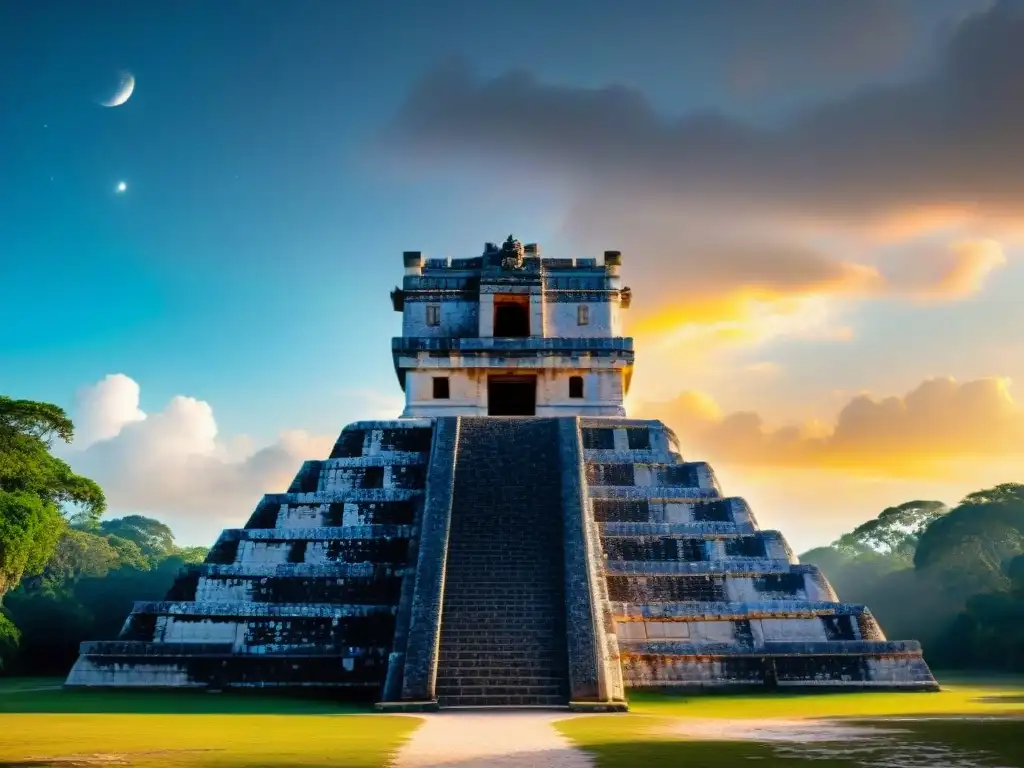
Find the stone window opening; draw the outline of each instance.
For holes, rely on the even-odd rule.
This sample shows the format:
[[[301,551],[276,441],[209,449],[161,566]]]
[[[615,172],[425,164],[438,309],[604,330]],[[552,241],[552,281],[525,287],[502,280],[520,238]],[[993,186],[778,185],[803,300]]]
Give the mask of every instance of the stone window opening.
[[[530,307],[528,295],[495,295],[494,303],[493,336],[500,338],[524,338],[530,336]]]
[[[431,327],[436,327],[440,325],[440,305],[434,304],[428,304],[426,307],[426,324]]]
[[[433,399],[450,399],[450,382],[449,377],[433,377],[432,381],[433,389]]]
[[[582,304],[577,306],[577,324],[581,326],[589,324],[589,306],[585,304]]]
[[[499,375],[488,376],[487,387],[487,399],[488,415],[495,416],[536,416],[536,376],[510,375]]]
[[[584,384],[582,376],[571,376],[569,379],[569,397],[573,399],[582,399],[584,396]]]

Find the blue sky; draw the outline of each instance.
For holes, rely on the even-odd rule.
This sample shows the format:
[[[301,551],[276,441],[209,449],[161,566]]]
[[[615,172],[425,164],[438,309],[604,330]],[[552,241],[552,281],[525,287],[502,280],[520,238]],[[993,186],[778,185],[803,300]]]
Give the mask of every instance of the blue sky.
[[[0,302],[0,392],[75,407],[75,392],[119,372],[141,385],[141,410],[156,414],[176,394],[211,403],[221,436],[249,435],[261,446],[286,429],[333,436],[375,399],[398,397],[388,342],[400,327],[386,294],[400,278],[403,249],[467,256],[510,232],[564,256],[621,246],[615,230],[587,232],[589,202],[574,168],[547,173],[530,163],[488,166],[442,142],[425,143],[381,141],[425,78],[446,60],[458,59],[483,83],[520,69],[566,96],[622,84],[665,121],[711,112],[756,130],[774,131],[805,110],[855,97],[862,90],[913,81],[934,66],[942,42],[971,14],[993,3],[938,0],[849,4],[783,0],[772,7],[742,2],[541,3],[187,2],[0,2],[0,94],[0,250],[5,301]],[[1024,375],[1016,337],[996,314],[1014,312],[1023,277],[1003,232],[981,228],[962,236],[999,238],[1009,259],[999,283],[984,283],[984,302],[922,305],[896,297],[837,292],[782,289],[756,310],[767,318],[729,317],[738,330],[723,342],[720,316],[708,321],[700,344],[661,354],[653,336],[639,352],[648,399],[668,400],[683,389],[701,389],[730,410],[758,410],[768,422],[834,421],[845,403],[863,389],[900,397],[929,376],[979,377]],[[734,296],[714,280],[694,287],[665,260],[672,255],[631,234],[622,240],[637,243],[637,304],[655,314],[690,300],[690,289],[719,298]],[[852,246],[849,222],[827,236],[837,245],[829,255],[877,267],[896,246]],[[95,102],[116,87],[118,69],[134,73],[137,87],[126,105],[108,110]],[[642,179],[615,206],[662,193]],[[942,321],[950,343],[918,342]],[[657,199],[684,218],[690,201]],[[657,357],[697,361],[669,371]],[[774,375],[760,379],[741,373],[751,366]],[[533,115],[511,100],[507,106],[528,121]],[[800,312],[778,302],[799,297]],[[144,511],[171,516],[169,505]]]

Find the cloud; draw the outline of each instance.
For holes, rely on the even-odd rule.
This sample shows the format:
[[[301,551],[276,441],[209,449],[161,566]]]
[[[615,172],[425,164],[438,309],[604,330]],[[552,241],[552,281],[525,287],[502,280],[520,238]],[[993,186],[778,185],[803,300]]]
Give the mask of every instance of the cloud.
[[[162,410],[148,415],[140,410],[140,386],[125,374],[113,374],[79,392],[73,421],[81,426],[67,458],[75,470],[96,480],[104,489],[110,506],[115,513],[135,512],[154,515],[170,522],[205,520],[215,526],[244,523],[262,494],[286,490],[304,460],[328,456],[336,436],[319,436],[296,430],[282,432],[272,444],[257,449],[245,435],[222,439],[210,403],[181,395],[173,397]]]
[[[920,34],[917,24],[921,20],[935,24],[954,22],[992,5],[991,0],[899,0],[860,0],[854,3],[823,3],[816,0],[777,0],[769,4],[719,1],[713,5],[721,11],[724,30],[714,26],[701,32],[713,37],[723,48],[728,84],[742,95],[756,95],[766,90],[785,89],[820,83],[825,78],[832,84],[856,77],[885,77],[902,68],[916,49],[915,43]]]
[[[481,80],[459,61],[445,62],[416,86],[381,139],[389,156],[440,169],[462,168],[496,183],[562,190],[566,198],[565,230],[571,240],[590,252],[619,247],[631,261],[631,280],[645,295],[634,314],[664,314],[665,307],[677,306],[680,286],[702,297],[700,310],[711,324],[765,313],[785,316],[804,311],[799,299],[827,297],[860,301],[882,297],[958,299],[977,293],[992,270],[1002,264],[1001,243],[1024,236],[1024,177],[1007,170],[1024,145],[1024,3],[1005,0],[962,19],[943,35],[928,70],[913,81],[878,83],[841,98],[805,107],[785,122],[768,128],[714,112],[693,112],[674,118],[658,112],[639,89],[618,85],[587,89],[547,83],[523,70]],[[706,324],[702,318],[676,317],[675,323]]]
[[[1009,381],[993,377],[960,383],[950,378],[927,379],[904,396],[876,399],[866,394],[851,398],[841,410],[834,424],[809,423],[797,426],[769,427],[757,412],[722,413],[714,400],[704,394],[687,392],[666,403],[641,403],[634,414],[642,418],[660,418],[676,430],[686,453],[737,467],[826,470],[888,478],[945,477],[974,462],[1024,457],[1024,409],[1011,398]]]
[[[986,277],[994,270],[1005,265],[1007,261],[1002,245],[993,239],[955,242],[937,258],[931,253],[914,253],[902,259],[891,259],[889,265],[891,273],[889,284],[892,290],[912,296],[929,299],[960,299],[977,293]]]
[[[147,416],[139,409],[140,395],[139,385],[131,378],[123,374],[110,374],[94,385],[81,389],[77,395],[77,405],[75,423],[75,446],[83,449],[96,442],[116,436],[125,425],[144,420]]]
[[[624,86],[587,89],[544,84],[527,72],[513,72],[488,81],[476,81],[467,69],[450,62],[423,80],[410,96],[395,124],[395,137],[409,147],[525,163],[533,170],[563,175],[596,191],[609,184],[621,193],[633,184],[645,193],[693,205],[758,212],[765,215],[798,214],[843,219],[888,215],[904,206],[943,205],[965,201],[997,211],[1019,211],[1024,202],[1024,182],[1005,165],[1020,149],[1024,115],[1024,17],[1020,3],[1003,1],[990,11],[965,18],[943,45],[929,74],[913,82],[869,88],[838,102],[811,107],[780,128],[761,129],[712,112],[669,119],[657,113],[641,92]]]

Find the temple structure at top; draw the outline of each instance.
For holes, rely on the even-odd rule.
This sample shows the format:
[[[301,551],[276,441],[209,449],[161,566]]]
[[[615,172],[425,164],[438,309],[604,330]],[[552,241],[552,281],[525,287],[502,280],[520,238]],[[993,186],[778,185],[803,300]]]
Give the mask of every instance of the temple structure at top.
[[[889,641],[867,606],[841,602],[819,567],[800,563],[779,531],[762,530],[745,500],[724,494],[709,464],[683,457],[677,436],[660,421],[627,419],[622,408],[634,363],[631,339],[621,336],[621,312],[629,306],[631,292],[620,284],[621,254],[608,250],[602,259],[542,259],[536,247],[510,239],[474,258],[435,260],[407,251],[403,285],[392,293],[393,307],[403,314],[403,333],[393,340],[395,370],[407,397],[402,415],[396,419],[346,425],[329,456],[304,462],[287,491],[265,495],[242,528],[225,529],[202,565],[183,571],[162,601],[137,602],[117,639],[86,642],[66,684],[79,687],[330,688],[347,697],[370,696],[383,707],[423,709],[453,706],[567,706],[583,709],[625,709],[628,688],[729,689],[934,689],[937,685],[915,641]]]
[[[404,284],[391,294],[395,310],[403,313],[402,336],[393,340],[394,367],[406,396],[405,417],[467,416],[625,416],[623,399],[629,387],[634,357],[632,339],[622,337],[622,311],[630,307],[631,289],[621,286],[621,253],[607,250],[602,260],[590,258],[542,258],[537,244],[524,245],[510,236],[501,247],[487,242],[482,256],[465,259],[427,259],[419,252],[406,252]]]

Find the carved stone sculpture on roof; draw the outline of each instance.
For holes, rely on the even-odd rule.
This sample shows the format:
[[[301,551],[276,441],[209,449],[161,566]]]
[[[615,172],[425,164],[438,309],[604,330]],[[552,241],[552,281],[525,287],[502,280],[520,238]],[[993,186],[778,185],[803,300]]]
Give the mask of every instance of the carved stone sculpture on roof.
[[[501,249],[501,268],[509,270],[518,269],[522,269],[524,265],[525,249],[522,243],[510,234]]]

